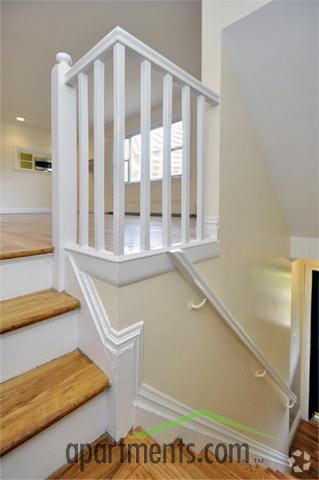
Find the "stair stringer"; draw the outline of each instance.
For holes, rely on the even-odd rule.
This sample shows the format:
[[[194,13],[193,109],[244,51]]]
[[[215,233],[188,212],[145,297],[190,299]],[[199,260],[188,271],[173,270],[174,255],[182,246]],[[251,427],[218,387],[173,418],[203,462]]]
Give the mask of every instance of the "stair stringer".
[[[67,291],[80,300],[81,304],[79,324],[79,348],[84,353],[108,375],[111,381],[111,387],[107,393],[107,431],[116,441],[125,436],[135,423],[134,416],[135,410],[134,401],[139,391],[142,377],[141,370],[142,360],[143,322],[139,322],[118,331],[112,327],[111,323],[90,275],[79,269],[74,258],[68,252],[67,256],[68,262],[66,271],[67,279]]]

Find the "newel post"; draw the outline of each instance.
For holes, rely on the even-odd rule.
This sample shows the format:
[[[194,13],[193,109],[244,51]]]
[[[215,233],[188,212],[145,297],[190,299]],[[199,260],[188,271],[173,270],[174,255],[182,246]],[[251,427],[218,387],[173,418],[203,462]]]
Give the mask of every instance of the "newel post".
[[[76,88],[65,83],[65,73],[71,68],[72,60],[67,53],[57,53],[56,58],[57,63],[53,68],[51,76],[51,119],[52,141],[52,221],[54,254],[53,277],[53,287],[60,291],[64,289],[65,279],[65,256],[64,249],[67,244],[76,243],[77,208],[77,171],[76,148]]]

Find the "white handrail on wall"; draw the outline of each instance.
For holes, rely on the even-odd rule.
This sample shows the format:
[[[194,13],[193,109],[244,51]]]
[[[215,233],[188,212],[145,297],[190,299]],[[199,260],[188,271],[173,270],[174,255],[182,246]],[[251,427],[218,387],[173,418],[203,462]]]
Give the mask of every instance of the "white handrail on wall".
[[[172,193],[171,170],[171,143],[173,88],[174,83],[181,87],[183,129],[181,191],[181,235],[180,244],[184,246],[194,241],[190,239],[190,143],[191,94],[196,97],[197,115],[197,203],[196,242],[204,241],[204,162],[205,104],[218,105],[219,96],[205,86],[201,82],[121,28],[116,27],[72,66],[72,58],[63,52],[56,56],[57,62],[52,71],[52,122],[53,156],[53,232],[56,251],[55,285],[63,288],[63,263],[64,247],[73,244],[90,256],[92,249],[88,246],[89,212],[89,173],[88,169],[89,115],[88,74],[93,71],[94,191],[94,252],[100,255],[106,254],[105,245],[105,104],[106,91],[109,87],[105,82],[106,58],[113,54],[113,243],[112,254],[117,257],[125,256],[125,190],[124,167],[125,115],[125,64],[126,50],[133,54],[140,65],[141,161],[140,218],[140,254],[150,251],[150,143],[151,121],[151,74],[153,69],[163,77],[163,170],[162,193],[163,233],[163,248],[172,247],[171,222],[171,203]],[[77,226],[77,210],[79,214],[79,225]]]
[[[257,377],[263,377],[267,371],[279,388],[284,392],[291,401],[288,405],[290,409],[293,404],[297,402],[297,398],[296,396],[281,378],[261,353],[257,346],[236,320],[219,298],[215,295],[193,264],[181,249],[169,250],[170,253],[175,265],[186,278],[191,283],[196,287],[219,314],[240,340],[254,356],[263,368],[263,373],[258,373]]]

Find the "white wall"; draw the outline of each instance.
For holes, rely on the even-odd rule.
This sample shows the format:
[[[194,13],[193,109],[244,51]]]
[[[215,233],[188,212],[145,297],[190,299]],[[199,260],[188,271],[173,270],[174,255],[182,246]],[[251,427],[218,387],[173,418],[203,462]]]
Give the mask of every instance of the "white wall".
[[[46,209],[51,208],[51,174],[46,172],[38,172],[19,170],[15,168],[15,157],[14,146],[27,147],[42,150],[49,153],[51,152],[51,140],[50,131],[47,129],[20,124],[16,123],[6,123],[2,124],[1,154],[0,170],[1,178],[1,212],[9,212],[15,209]]]

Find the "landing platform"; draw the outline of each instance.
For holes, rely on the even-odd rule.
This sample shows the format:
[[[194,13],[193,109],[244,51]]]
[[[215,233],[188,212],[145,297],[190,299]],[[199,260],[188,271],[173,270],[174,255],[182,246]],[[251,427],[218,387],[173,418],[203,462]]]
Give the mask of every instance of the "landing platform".
[[[41,214],[34,213],[30,214],[4,214],[0,215],[0,260],[12,258],[49,253],[53,252],[52,239],[51,214]],[[126,215],[125,220],[125,253],[134,253],[139,251],[140,221],[140,217],[136,215]],[[151,249],[162,248],[162,217],[152,215],[150,225]],[[113,228],[113,215],[105,214],[105,246],[106,250],[112,250]],[[172,217],[172,237],[173,243],[179,243],[181,234],[181,217]],[[89,215],[89,246],[93,246],[94,240],[94,227],[93,214]],[[196,218],[190,218],[190,234],[191,240],[195,239],[196,223]]]

